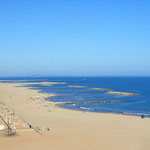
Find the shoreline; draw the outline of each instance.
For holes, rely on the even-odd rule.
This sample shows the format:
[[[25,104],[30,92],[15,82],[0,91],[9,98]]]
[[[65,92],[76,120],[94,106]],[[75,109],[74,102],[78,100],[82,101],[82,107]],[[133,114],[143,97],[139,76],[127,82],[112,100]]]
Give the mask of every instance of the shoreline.
[[[71,110],[74,111],[85,112],[90,113],[105,114],[120,115],[130,116],[137,117],[141,118],[142,113],[141,115],[132,114],[128,114],[113,112],[115,113],[111,112],[97,112],[84,110],[69,108],[63,107],[60,105],[67,105],[67,102],[63,104],[58,104],[61,102],[54,102],[50,100],[46,100],[46,99],[52,97],[60,95],[61,94],[54,94],[44,93],[40,92],[43,90],[38,90],[33,88],[35,87],[17,86],[20,87],[26,88],[30,90],[34,90],[38,92],[38,93],[45,94],[51,95],[45,98],[44,99],[45,101],[53,103],[55,106],[61,109]],[[40,83],[17,83],[19,84],[26,85],[30,84],[28,85],[33,84],[38,84],[52,86],[56,84],[61,84],[56,82],[51,82],[48,84],[43,84],[42,82]],[[144,118],[146,118],[150,119],[150,117],[147,117],[145,114]],[[66,84],[65,82],[61,83],[64,84],[64,83]]]
[[[35,87],[18,86],[15,87],[21,87],[26,88],[30,90],[35,90],[37,92],[46,95],[44,94],[48,95],[50,95],[44,98],[45,101],[53,103],[55,106],[61,109],[76,111],[82,112],[93,113],[100,114],[104,114],[121,115],[137,117],[141,117],[141,115],[131,114],[118,113],[114,112],[115,113],[111,112],[97,112],[84,110],[69,108],[63,107],[60,105],[68,105],[64,103],[65,104],[58,104],[61,102],[54,102],[50,100],[47,100],[47,98],[54,97],[54,96],[58,96],[60,94],[54,94],[44,93],[40,92],[43,90],[38,90],[33,88]],[[19,84],[24,85],[37,84],[46,85],[48,84],[43,84],[41,81],[40,83],[34,82],[36,83],[32,82],[34,83],[16,83]],[[61,83],[54,82],[49,82],[49,84],[47,85],[52,86],[56,84],[60,84]],[[149,119],[150,117],[145,116],[144,118],[148,118]],[[61,84],[65,84],[63,83],[67,84],[64,82]],[[11,82],[10,84],[12,84]]]
[[[119,115],[117,114],[122,115],[132,116],[141,117],[142,113],[141,115],[131,114],[133,113],[129,114],[121,113],[113,112],[115,113],[111,112],[98,112],[94,111],[96,112],[92,111],[82,110],[70,108],[62,107],[60,106],[64,104],[56,104],[60,102],[54,102],[50,100],[46,100],[45,98],[45,101],[49,101],[53,103],[58,107],[63,109],[67,109],[77,111],[85,112],[98,113],[114,114]],[[61,83],[54,82],[50,82],[46,84],[43,84],[42,82],[40,83],[20,83],[23,84],[35,84],[48,85],[53,86],[54,84],[52,83],[59,84]],[[43,90],[37,90],[31,87],[25,87],[27,88],[33,90],[31,89],[38,91],[39,93],[43,93],[41,91]],[[52,94],[55,96],[59,96],[61,94]],[[147,117],[144,113],[145,117],[146,118],[150,118],[150,117]],[[68,84],[64,82],[62,83],[60,84]],[[65,105],[69,103],[65,102],[64,102]],[[126,103],[126,100],[122,100],[125,101]],[[69,84],[68,86],[70,86]],[[46,94],[48,94],[47,92]],[[52,97],[51,95],[50,97]],[[73,103],[72,101],[71,103]]]
[[[56,104],[56,106],[62,109],[65,109],[74,111],[85,112],[90,113],[103,114],[108,114],[117,115],[130,116],[141,118],[142,113],[141,115],[132,114],[118,113],[113,112],[115,113],[111,112],[100,112],[92,111],[82,110],[70,108],[63,107],[60,105],[64,105],[62,104]],[[150,117],[147,117],[144,113],[144,118],[146,118],[150,119]],[[65,105],[67,105],[66,103]],[[143,119],[143,118],[142,117],[142,119]]]
[[[35,87],[18,86],[15,87],[21,87],[26,88],[30,90],[35,90],[37,92],[46,95],[44,94],[48,95],[50,95],[44,98],[45,101],[53,103],[55,106],[61,109],[69,110],[73,111],[77,111],[85,113],[85,112],[88,113],[104,114],[121,115],[137,117],[141,118],[141,115],[131,114],[115,113],[117,112],[112,113],[114,112],[97,112],[84,110],[69,108],[63,107],[60,105],[68,105],[64,103],[65,104],[59,104],[59,102],[54,102],[50,100],[47,100],[47,98],[54,97],[54,96],[58,96],[60,94],[54,94],[44,93],[40,92],[43,90],[38,90],[33,88]],[[36,83],[32,82],[34,83],[16,83],[19,84],[24,85],[37,84],[46,85],[48,84],[43,84],[41,81],[40,83],[34,82]],[[48,86],[52,86],[56,84],[60,84],[56,82],[50,82]],[[150,119],[150,117],[144,116],[144,118],[146,118]],[[64,84],[64,83],[65,82],[61,83]],[[10,84],[12,84],[11,82]]]
[[[84,114],[84,111],[72,110],[57,106],[55,102],[48,101],[42,99],[50,96],[50,94],[42,93],[36,90],[31,89],[28,87],[17,87],[23,83],[0,83],[0,96],[2,101],[26,120],[33,125],[38,128],[45,129],[49,128],[50,130],[46,130],[44,136],[40,136],[34,131],[18,131],[18,135],[9,137],[0,137],[1,150],[10,149],[14,150],[18,149],[25,150],[27,149],[32,150],[40,150],[43,148],[47,150],[50,148],[54,150],[66,150],[70,149],[75,150],[97,150],[101,149],[108,150],[112,149],[113,150],[138,150],[140,149],[149,150],[150,148],[149,140],[150,136],[150,118],[141,119],[138,117],[129,115],[91,112],[87,111]],[[17,141],[17,145],[12,143],[16,143]]]

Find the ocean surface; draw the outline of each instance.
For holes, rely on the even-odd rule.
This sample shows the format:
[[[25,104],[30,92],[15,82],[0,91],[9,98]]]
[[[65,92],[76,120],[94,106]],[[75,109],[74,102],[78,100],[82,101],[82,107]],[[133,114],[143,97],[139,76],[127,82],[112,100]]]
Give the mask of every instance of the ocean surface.
[[[48,99],[46,99],[55,102],[66,102],[89,101],[95,101],[118,100],[125,100],[128,102],[112,103],[95,103],[73,104],[65,104],[60,106],[62,107],[72,109],[88,111],[97,112],[119,113],[124,114],[141,115],[145,115],[146,117],[150,117],[150,77],[38,77],[34,78],[28,77],[19,77],[15,78],[0,78],[0,80],[14,80],[31,79],[29,80],[38,79],[46,79],[45,83],[46,82],[65,82],[68,84],[56,84],[52,86],[42,85],[39,83],[42,82],[38,80],[39,84],[35,84],[26,85],[34,89],[42,90],[41,91],[42,93],[46,93],[59,94],[59,95]],[[138,96],[129,96],[110,94],[106,93],[109,91],[105,91],[93,90],[89,88],[105,88],[112,89],[115,91],[125,92],[136,93],[140,95]],[[68,87],[68,85],[87,86],[87,88]],[[13,81],[16,82],[38,82],[36,81]]]

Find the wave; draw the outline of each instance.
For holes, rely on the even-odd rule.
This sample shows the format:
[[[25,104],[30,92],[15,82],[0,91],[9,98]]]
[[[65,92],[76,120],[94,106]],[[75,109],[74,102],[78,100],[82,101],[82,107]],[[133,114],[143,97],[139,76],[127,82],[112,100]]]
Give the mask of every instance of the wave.
[[[92,108],[82,107],[79,108],[81,109],[92,110],[94,110]]]

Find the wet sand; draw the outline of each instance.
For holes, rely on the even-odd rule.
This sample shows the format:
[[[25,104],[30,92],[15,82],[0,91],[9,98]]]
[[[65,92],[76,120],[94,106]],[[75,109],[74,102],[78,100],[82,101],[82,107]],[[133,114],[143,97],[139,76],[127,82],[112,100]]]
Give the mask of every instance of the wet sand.
[[[31,90],[25,87],[15,87],[23,85],[20,83],[0,83],[0,101],[3,102],[15,112],[30,124],[35,127],[43,130],[44,136],[42,136],[33,130],[17,130],[17,135],[8,137],[4,136],[0,136],[0,149],[3,150],[11,149],[12,150],[42,150],[40,149],[49,150],[49,149],[56,150],[111,150],[150,150],[150,145],[149,141],[150,137],[150,118],[141,119],[140,117],[115,114],[96,113],[77,111],[63,109],[59,107],[53,102],[45,101],[44,98],[49,97],[55,95],[49,94],[40,93],[36,90]]]

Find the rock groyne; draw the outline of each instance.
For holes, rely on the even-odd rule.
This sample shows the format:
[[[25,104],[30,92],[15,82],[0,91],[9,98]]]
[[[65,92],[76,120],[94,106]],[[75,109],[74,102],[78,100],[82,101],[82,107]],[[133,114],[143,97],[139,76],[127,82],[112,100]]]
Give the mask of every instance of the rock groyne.
[[[90,89],[95,90],[108,91],[112,91],[113,89],[101,88],[92,88]]]
[[[138,96],[139,94],[134,93],[122,92],[111,91],[107,93],[110,94],[115,94],[119,95],[132,96]]]
[[[72,87],[81,88],[88,88],[88,86],[84,86],[72,85],[68,85],[68,87]]]
[[[85,101],[71,102],[57,102],[57,105],[68,104],[75,104],[88,103],[111,103],[124,102],[129,102],[126,100],[107,100],[103,101]]]

